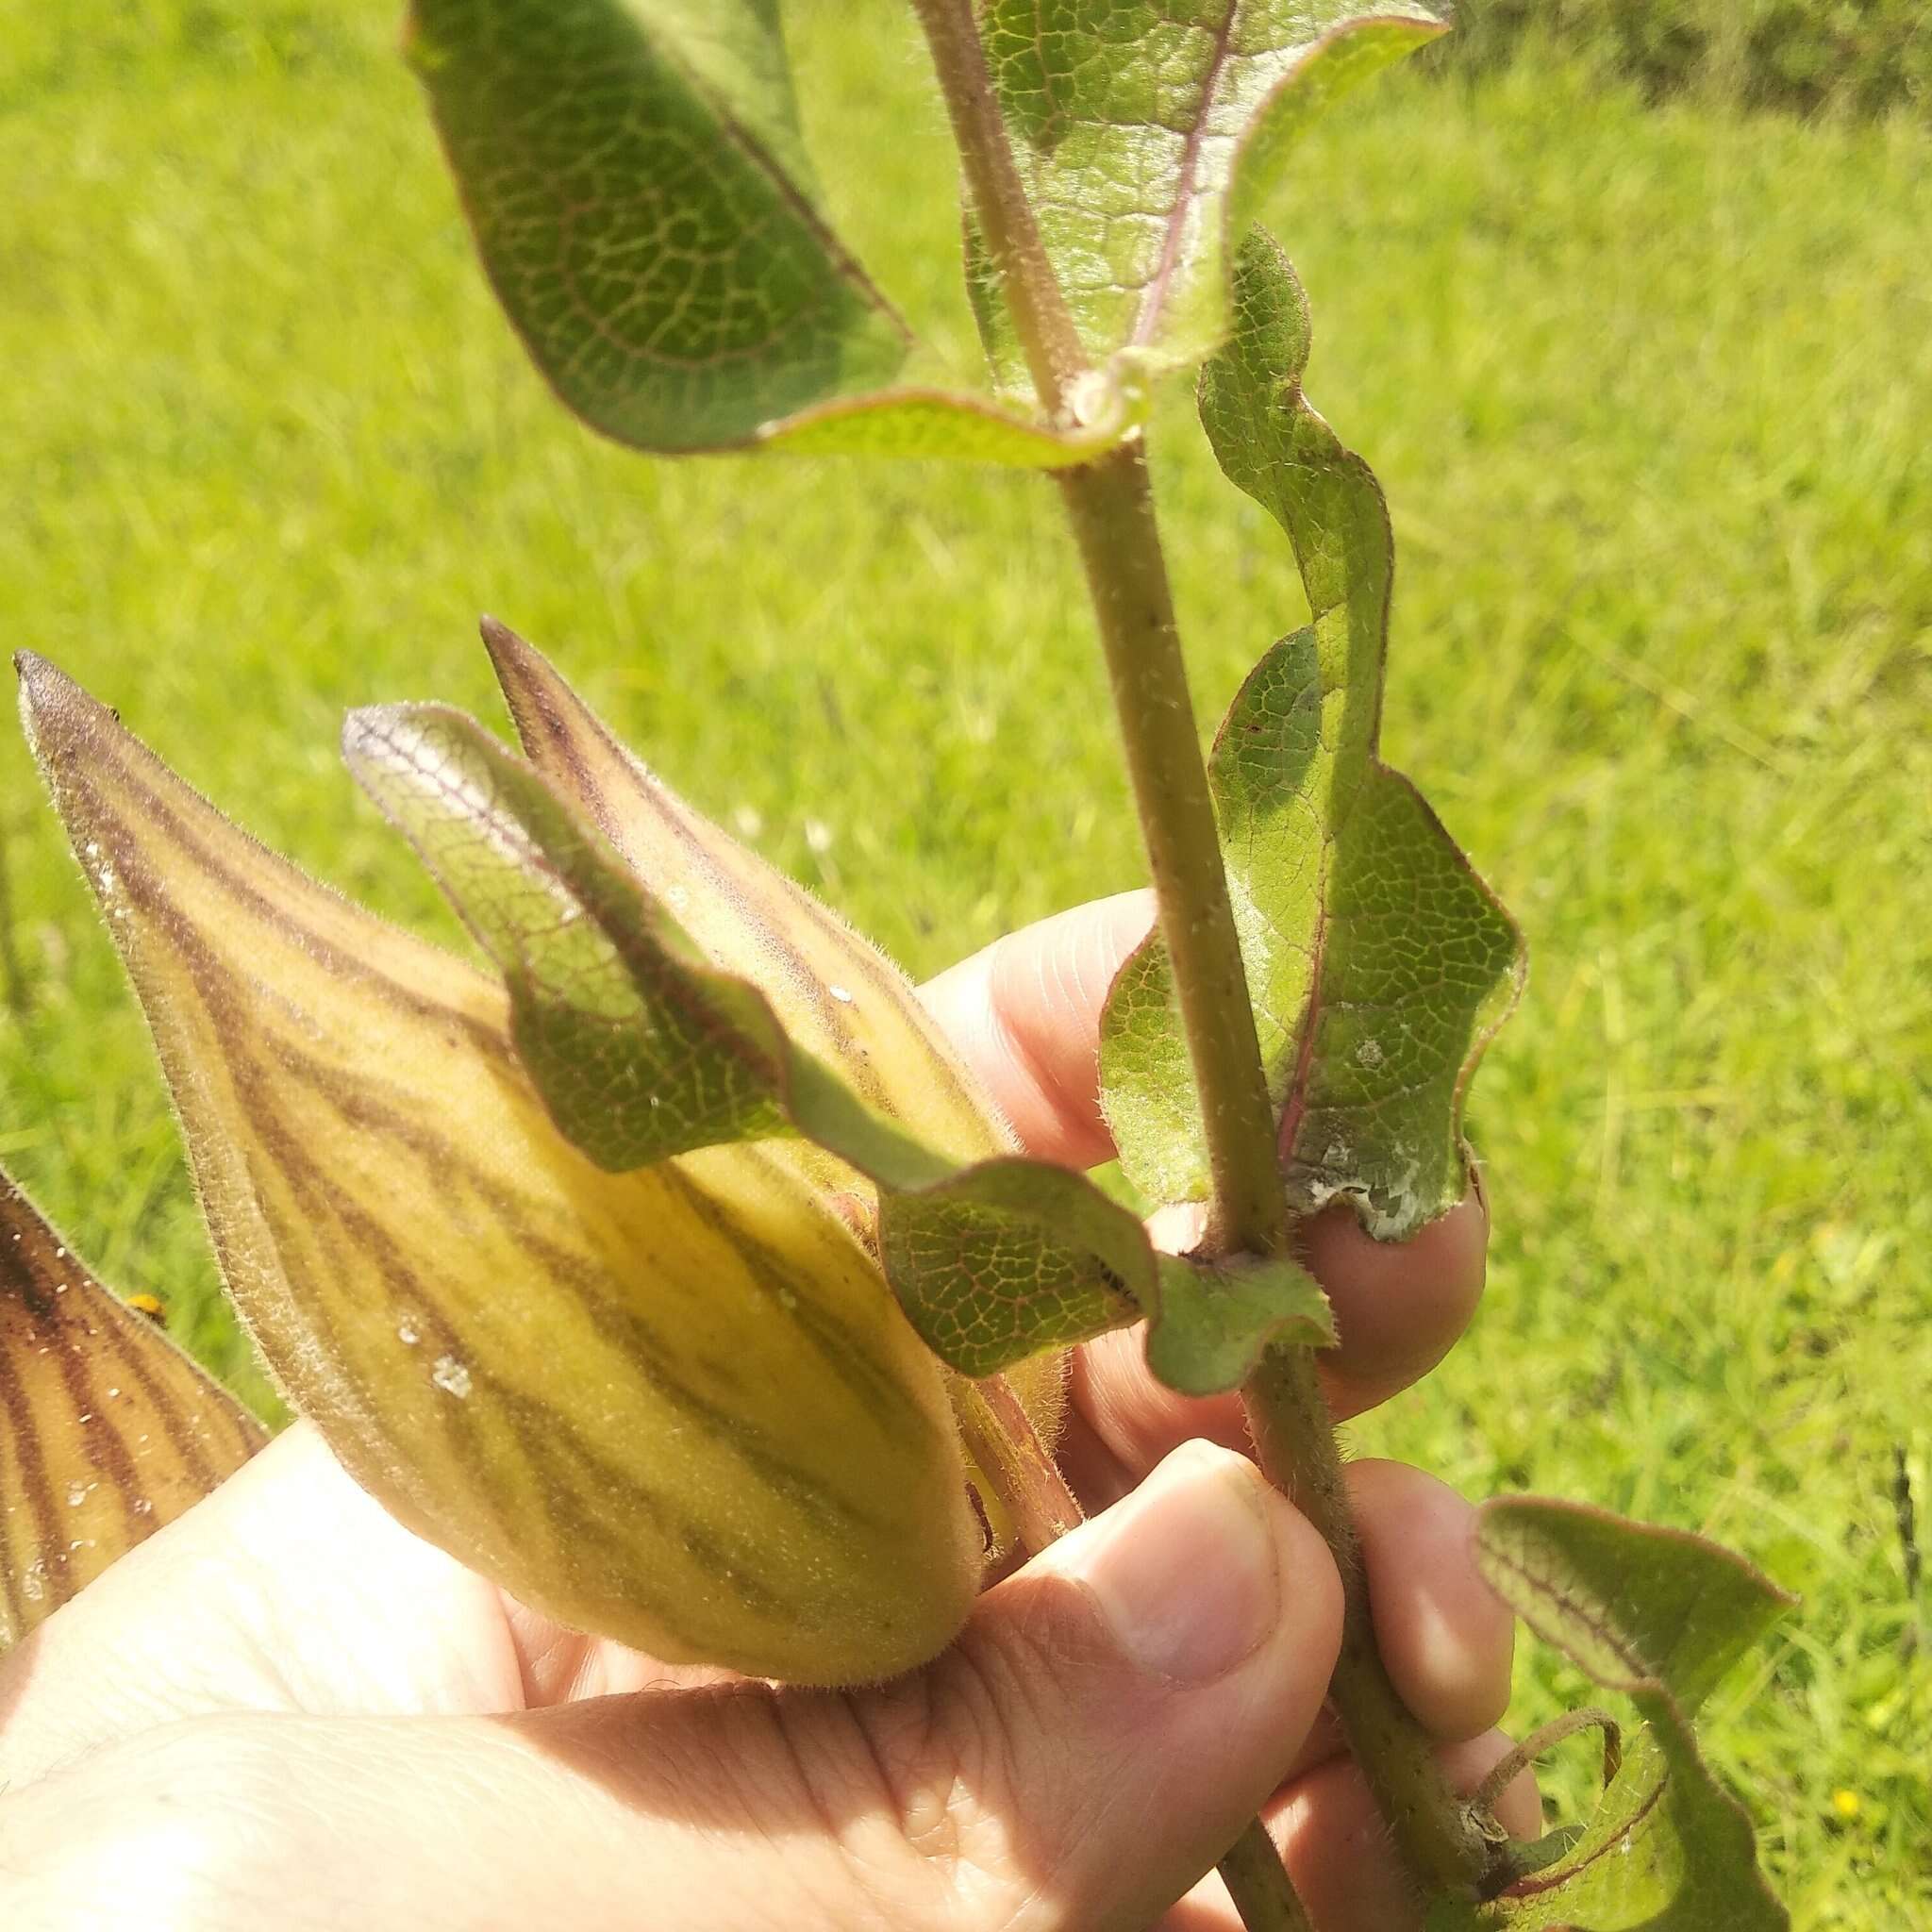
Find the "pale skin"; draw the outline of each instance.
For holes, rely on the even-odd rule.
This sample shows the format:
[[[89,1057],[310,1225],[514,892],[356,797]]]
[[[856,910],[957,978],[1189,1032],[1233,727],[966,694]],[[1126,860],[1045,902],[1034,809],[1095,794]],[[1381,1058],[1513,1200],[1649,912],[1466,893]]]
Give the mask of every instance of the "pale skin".
[[[1319,1932],[1398,1932],[1418,1923],[1323,1700],[1339,1637],[1340,1580],[1316,1532],[1253,1471],[1235,1398],[1188,1403],[1152,1383],[1127,1333],[1080,1352],[1063,1462],[1094,1520],[988,1591],[958,1641],[927,1668],[882,1688],[805,1693],[665,1664],[553,1625],[398,1525],[347,1479],[312,1429],[298,1424],[192,1513],[156,1536],[40,1629],[0,1670],[0,1922],[15,1932],[1237,1932],[1218,1879],[1195,1882],[1258,1809],[1280,1843]],[[942,975],[924,993],[1036,1156],[1084,1167],[1109,1153],[1093,1090],[1096,1013],[1113,970],[1152,917],[1146,896],[1130,893],[1028,928]],[[1503,1755],[1512,1627],[1465,1556],[1469,1506],[1432,1477],[1388,1462],[1350,1470],[1382,1650],[1394,1683],[1468,1787]],[[1307,1225],[1307,1257],[1335,1300],[1341,1338],[1326,1380],[1339,1417],[1379,1403],[1431,1368],[1466,1324],[1481,1291],[1488,1217],[1474,1197],[1402,1249],[1376,1248],[1341,1214]],[[1525,1780],[1504,1807],[1513,1830],[1535,1830],[1538,1804]]]

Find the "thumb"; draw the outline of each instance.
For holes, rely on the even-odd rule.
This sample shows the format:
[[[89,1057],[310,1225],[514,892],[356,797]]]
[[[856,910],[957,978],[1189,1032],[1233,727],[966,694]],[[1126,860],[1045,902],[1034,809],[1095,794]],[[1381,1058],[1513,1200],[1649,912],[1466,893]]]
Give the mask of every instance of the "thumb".
[[[1276,1788],[1323,1706],[1336,1657],[1341,1619],[1341,1583],[1320,1534],[1241,1457],[1198,1441],[1175,1449],[1132,1494],[1062,1541],[983,1598],[961,1639],[924,1675],[931,1718],[922,1775],[983,1829],[974,1862],[1000,1874],[1005,1892],[974,1925],[1143,1929],[1219,1859]],[[887,1690],[875,1709],[905,1694]]]
[[[242,1924],[252,1900],[285,1900],[288,1932],[357,1924],[372,1932],[432,1924],[454,1932],[548,1924],[611,1932],[643,1924],[676,1932],[1141,1932],[1215,1862],[1271,1792],[1320,1708],[1339,1644],[1341,1585],[1317,1533],[1239,1457],[1197,1442],[1175,1451],[1138,1491],[983,1597],[960,1640],[930,1667],[887,1686],[836,1694],[747,1683],[614,1696],[491,1718],[294,1717],[246,1712],[167,1725],[0,1799],[0,1923],[53,1925],[75,1894],[91,1899],[103,1927]]]

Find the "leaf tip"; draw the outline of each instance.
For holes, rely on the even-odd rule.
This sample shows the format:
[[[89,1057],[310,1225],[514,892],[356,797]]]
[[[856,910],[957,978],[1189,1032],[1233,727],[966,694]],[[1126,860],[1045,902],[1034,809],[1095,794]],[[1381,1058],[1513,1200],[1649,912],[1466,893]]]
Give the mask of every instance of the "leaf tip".
[[[547,668],[541,654],[514,629],[491,614],[483,613],[478,620],[479,635],[501,688],[508,694],[514,686],[529,683],[540,667]]]
[[[486,614],[479,621],[479,632],[515,730],[525,754],[541,766],[559,761],[567,765],[577,761],[587,746],[599,740],[615,749],[607,728],[586,708],[543,653],[502,621]]]
[[[19,708],[27,747],[48,783],[53,786],[55,762],[85,750],[105,733],[119,726],[119,714],[97,701],[77,682],[47,659],[24,649],[14,655],[13,662],[19,683]]]

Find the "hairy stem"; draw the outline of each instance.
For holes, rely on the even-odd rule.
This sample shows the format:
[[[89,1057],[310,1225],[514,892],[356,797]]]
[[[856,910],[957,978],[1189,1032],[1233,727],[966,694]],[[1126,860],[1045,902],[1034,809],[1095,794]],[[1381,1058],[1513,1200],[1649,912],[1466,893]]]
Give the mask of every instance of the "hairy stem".
[[[1182,1021],[1201,1100],[1214,1194],[1207,1243],[1219,1253],[1267,1255],[1283,1246],[1289,1227],[1276,1158],[1274,1115],[1264,1075],[1142,447],[1138,441],[1058,478],[1083,559],[1097,616]]]
[[[1087,368],[1088,359],[1050,263],[1009,147],[970,0],[913,0],[934,59],[965,174],[972,210],[1001,279],[1002,289],[1042,407],[1050,415],[1061,412],[1068,385]]]
[[[1278,1167],[1276,1135],[1141,442],[1138,440],[1056,477],[1086,568],[1157,897],[1158,917],[1205,1124],[1213,1191],[1205,1247],[1214,1253],[1269,1255],[1286,1246],[1292,1230]],[[1311,1350],[1273,1350],[1242,1393],[1265,1472],[1305,1510],[1328,1541],[1345,1584],[1344,1637],[1332,1693],[1345,1731],[1413,1876],[1424,1887],[1474,1897],[1488,1859],[1482,1840],[1438,1766],[1430,1740],[1395,1693],[1379,1658],[1330,1416],[1321,1394]],[[1089,362],[1047,256],[1007,137],[970,0],[912,0],[930,44],[976,215],[1043,406],[1056,412]],[[1291,1884],[1257,1822],[1231,1854],[1226,1879],[1251,1932],[1305,1923]]]
[[[1292,1885],[1281,1883],[1284,1874],[1280,1856],[1259,1818],[1250,1822],[1233,1848],[1220,1861],[1218,1869],[1245,1927],[1251,1932],[1314,1932],[1313,1924]]]
[[[1466,1806],[1446,1779],[1430,1740],[1393,1688],[1380,1657],[1332,1424],[1310,1349],[1272,1349],[1243,1390],[1243,1402],[1263,1470],[1323,1534],[1337,1560],[1344,1590],[1342,1639],[1330,1696],[1345,1737],[1406,1862],[1425,1889],[1465,1897],[1476,1895],[1491,1861],[1490,1848]]]
[[[969,1455],[990,1480],[995,1484],[1022,1545],[1031,1554],[1045,1548],[1080,1523],[1084,1517],[1051,1453],[1040,1439],[1024,1408],[1003,1375],[956,1384],[955,1408]]]
[[[1142,454],[1138,443],[1059,478],[1092,590],[1207,1132],[1214,1193],[1206,1245],[1217,1253],[1269,1253],[1283,1245],[1288,1230],[1274,1130]],[[1242,1392],[1263,1468],[1325,1537],[1344,1582],[1345,1630],[1331,1694],[1345,1733],[1407,1861],[1427,1888],[1472,1895],[1488,1862],[1487,1845],[1440,1768],[1430,1740],[1394,1691],[1379,1656],[1336,1441],[1310,1349],[1273,1349]]]

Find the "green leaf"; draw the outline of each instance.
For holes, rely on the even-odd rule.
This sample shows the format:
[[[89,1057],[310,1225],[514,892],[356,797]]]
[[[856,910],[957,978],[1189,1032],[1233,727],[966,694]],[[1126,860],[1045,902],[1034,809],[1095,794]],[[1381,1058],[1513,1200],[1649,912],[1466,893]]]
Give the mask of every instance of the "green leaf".
[[[608,435],[653,450],[713,447],[748,441],[767,421],[831,396],[876,388],[893,377],[909,345],[904,325],[827,227],[802,141],[775,0],[413,0],[408,43],[492,282],[535,360],[570,406]]]
[[[880,1202],[879,1242],[882,1261],[909,1320],[926,1342],[950,1367],[975,1378],[997,1373],[1046,1346],[1068,1346],[1135,1321],[1154,1303],[1153,1255],[1141,1223],[1082,1177],[1062,1170],[1015,1158],[969,1167],[916,1193],[884,1192]]]
[[[1445,30],[1437,11],[1413,0],[1366,7],[1340,0],[987,0],[982,16],[986,52],[1015,158],[1080,336],[1096,362],[1130,347],[1154,367],[1190,367],[1214,349],[1227,331],[1230,247],[1279,180],[1292,142],[1314,116],[1362,80]],[[1026,378],[995,290],[996,277],[969,218],[967,282],[1001,383],[1024,391]]]
[[[1159,1304],[1149,1331],[1146,1353],[1149,1368],[1161,1382],[1183,1394],[1205,1396],[1238,1388],[1257,1367],[1265,1349],[1274,1344],[1329,1348],[1339,1340],[1327,1297],[1308,1272],[1286,1256],[1218,1265],[1164,1256],[1159,1258]]]
[[[880,1189],[878,1241],[887,1274],[914,1325],[949,1365],[974,1376],[1135,1320],[1156,1301],[1152,1252],[1139,1221],[1075,1173],[1010,1157],[960,1166],[858,1096],[827,1063],[794,1044],[758,986],[716,967],[543,777],[465,716],[436,706],[396,706],[352,713],[343,740],[350,769],[414,844],[507,979],[518,1052],[562,1133],[608,1172],[639,1168],[706,1146],[798,1132]]]
[[[132,1548],[211,1491],[267,1441],[267,1431],[148,1320],[101,1287],[6,1174],[0,1172],[0,1651],[4,1652]]]
[[[1654,1685],[1665,1690],[1687,1717],[1693,1715],[1718,1683],[1794,1601],[1746,1561],[1706,1540],[1669,1528],[1633,1524],[1588,1506],[1533,1498],[1506,1498],[1484,1505],[1477,1521],[1476,1557],[1481,1574],[1539,1636],[1559,1647],[1601,1685],[1633,1693]]]
[[[802,137],[775,0],[413,0],[408,43],[484,261],[504,308],[558,396],[595,429],[635,447],[662,452],[758,448],[939,458],[1049,469],[1091,459],[1129,433],[1145,410],[1134,383],[1103,380],[1079,423],[1041,424],[991,400],[897,383],[913,342],[904,324],[830,228]]]
[[[1457,1202],[1465,1189],[1460,1105],[1478,1057],[1519,994],[1524,964],[1518,931],[1411,785],[1376,758],[1393,557],[1386,507],[1371,471],[1341,443],[1300,391],[1310,340],[1306,301],[1279,249],[1257,230],[1236,262],[1237,332],[1202,374],[1201,413],[1224,469],[1283,524],[1294,548],[1314,622],[1275,644],[1241,687],[1218,735],[1209,768],[1243,956],[1292,1204],[1305,1213],[1345,1196],[1378,1239],[1401,1240]],[[1129,1177],[1161,1201],[1205,1199],[1209,1184],[1206,1148],[1163,944],[1156,933],[1121,970],[1102,1024],[1103,1101]]]
[[[1741,1558],[1695,1537],[1626,1522],[1581,1506],[1518,1497],[1486,1505],[1478,1519],[1474,1555],[1481,1573],[1522,1617],[1600,1683],[1628,1693],[1648,1721],[1581,1834],[1561,1834],[1548,1861],[1532,1846],[1518,1859],[1521,1875],[1497,1897],[1480,1906],[1441,1902],[1430,1918],[1431,1932],[1510,1927],[1512,1932],[1776,1932],[1789,1922],[1758,1873],[1749,1818],[1713,1778],[1696,1748],[1688,1716],[1790,1601]]]
[[[1006,467],[1052,470],[1088,463],[1116,446],[1146,421],[1152,393],[1139,368],[1124,360],[1106,372],[1096,372],[1081,397],[1085,420],[1070,425],[1049,424],[1021,414],[998,401],[927,389],[904,388],[826,403],[759,428],[757,445],[799,455],[849,455],[983,462]]]

